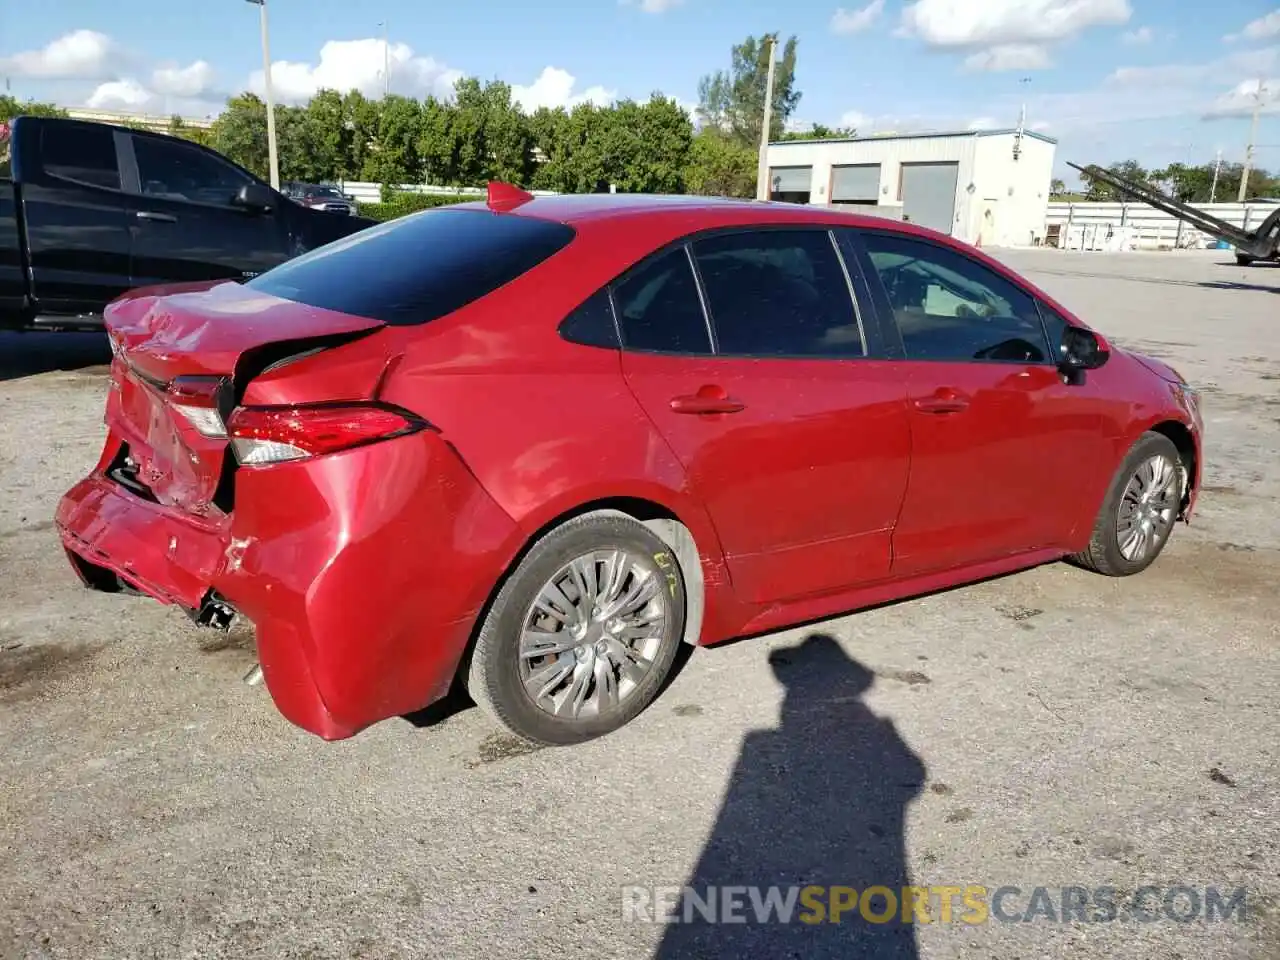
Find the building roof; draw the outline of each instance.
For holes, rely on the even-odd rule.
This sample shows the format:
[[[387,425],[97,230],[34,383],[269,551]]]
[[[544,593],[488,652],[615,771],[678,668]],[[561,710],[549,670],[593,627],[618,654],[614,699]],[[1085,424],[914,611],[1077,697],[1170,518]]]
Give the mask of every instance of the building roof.
[[[783,147],[802,144],[806,145],[836,143],[871,142],[881,142],[889,140],[899,140],[956,137],[976,137],[1017,135],[1017,128],[1001,128],[957,131],[930,131],[898,134],[894,133],[875,134],[842,138],[822,138],[770,141],[769,147]],[[1037,139],[1050,144],[1058,144],[1056,139],[1031,130],[1022,130],[1023,136]]]

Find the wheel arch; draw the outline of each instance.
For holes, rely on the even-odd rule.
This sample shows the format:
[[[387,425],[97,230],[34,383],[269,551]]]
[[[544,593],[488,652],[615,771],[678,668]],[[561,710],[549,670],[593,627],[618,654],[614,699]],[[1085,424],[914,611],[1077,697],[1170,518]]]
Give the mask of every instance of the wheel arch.
[[[1144,432],[1156,433],[1169,439],[1174,445],[1186,471],[1186,485],[1179,511],[1180,515],[1185,512],[1199,486],[1200,478],[1200,454],[1193,431],[1184,423],[1175,419],[1164,419],[1150,425]]]

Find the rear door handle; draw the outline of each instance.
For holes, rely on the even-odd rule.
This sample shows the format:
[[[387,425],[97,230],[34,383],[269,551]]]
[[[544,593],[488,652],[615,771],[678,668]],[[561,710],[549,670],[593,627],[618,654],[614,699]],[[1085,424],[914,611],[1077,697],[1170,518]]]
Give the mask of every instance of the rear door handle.
[[[169,214],[140,210],[135,213],[136,218],[140,220],[172,223],[177,222],[177,217]]]
[[[970,401],[968,397],[952,388],[945,387],[939,389],[931,396],[918,399],[914,402],[915,407],[922,412],[936,414],[942,414],[963,412],[969,407]]]
[[[744,403],[729,396],[723,388],[711,385],[701,387],[696,394],[678,396],[671,399],[670,405],[673,412],[685,414],[703,415],[736,413],[746,408]]]

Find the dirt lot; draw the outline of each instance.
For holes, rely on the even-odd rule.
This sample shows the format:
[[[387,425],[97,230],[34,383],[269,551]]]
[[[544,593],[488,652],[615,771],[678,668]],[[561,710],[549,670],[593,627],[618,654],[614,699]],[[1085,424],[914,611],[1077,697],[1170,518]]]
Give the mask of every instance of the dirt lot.
[[[88,594],[75,582],[50,525],[56,497],[96,459],[100,442],[106,351],[94,337],[0,338],[0,780],[0,956],[46,957],[809,957],[862,955],[840,926],[721,926],[699,947],[691,927],[622,921],[622,884],[885,884],[1017,886],[1024,892],[1005,911],[1022,913],[1034,886],[1117,887],[1122,898],[1147,884],[1248,889],[1248,921],[1175,921],[929,923],[879,957],[1280,957],[1280,707],[1280,268],[1239,269],[1221,253],[1090,255],[1023,251],[1006,257],[1116,339],[1168,359],[1205,390],[1208,470],[1200,515],[1147,574],[1127,581],[1106,580],[1060,564],[787,633],[696,652],[658,703],[622,733],[574,750],[527,752],[498,734],[476,710],[452,702],[412,721],[390,721],[346,743],[327,745],[286,725],[263,690],[238,683],[254,658],[247,638],[195,630],[180,613],[143,599]]]

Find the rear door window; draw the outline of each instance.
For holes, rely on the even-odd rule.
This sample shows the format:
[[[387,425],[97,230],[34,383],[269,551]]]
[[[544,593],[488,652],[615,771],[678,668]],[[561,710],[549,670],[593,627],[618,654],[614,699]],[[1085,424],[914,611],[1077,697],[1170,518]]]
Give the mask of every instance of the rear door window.
[[[511,282],[567,246],[574,236],[573,228],[561,223],[482,210],[431,210],[372,227],[309,252],[269,270],[246,284],[249,288],[314,307],[370,318],[391,325],[420,325],[453,312]]]
[[[684,246],[677,246],[639,265],[614,284],[614,302],[624,345],[626,349],[679,354],[710,354],[712,349],[708,327],[689,256]]]
[[[41,134],[41,148],[44,171],[51,176],[84,184],[116,190],[120,189],[121,182],[113,129],[109,127],[52,122],[44,125]]]
[[[720,354],[750,357],[841,358],[862,356],[866,353],[850,286],[830,232],[823,230],[767,230],[715,236],[696,241],[693,246]]]

